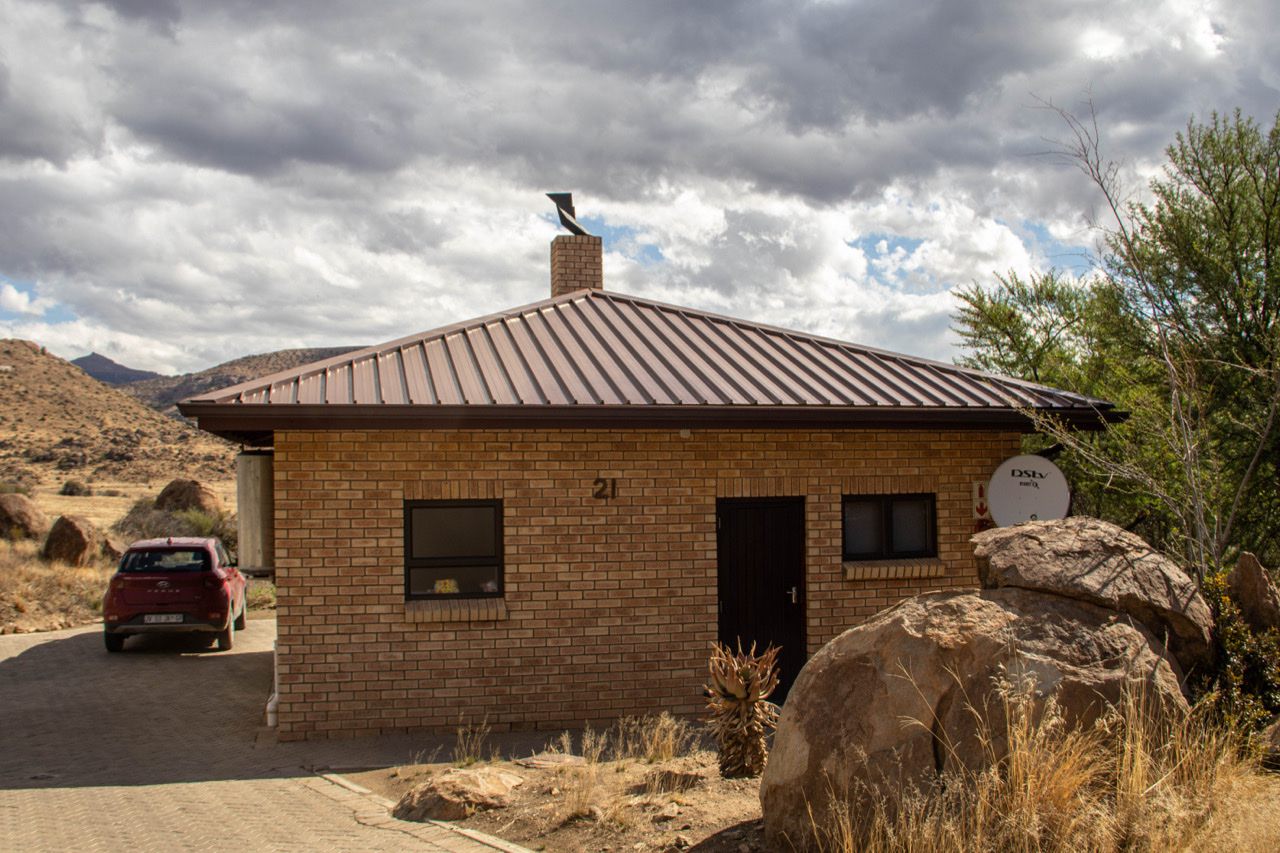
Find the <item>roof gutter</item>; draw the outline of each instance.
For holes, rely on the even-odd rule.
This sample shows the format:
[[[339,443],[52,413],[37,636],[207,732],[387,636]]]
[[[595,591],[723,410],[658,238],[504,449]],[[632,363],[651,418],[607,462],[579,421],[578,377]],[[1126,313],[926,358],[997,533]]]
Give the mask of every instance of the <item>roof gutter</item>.
[[[707,428],[740,429],[780,428],[855,429],[960,429],[1031,432],[1035,430],[1026,412],[1015,408],[956,407],[952,408],[776,406],[586,406],[422,405],[236,404],[184,401],[177,406],[184,416],[197,419],[200,429],[240,442],[253,435],[255,445],[276,430],[323,430],[597,428]],[[1128,413],[1109,408],[1082,407],[1043,409],[1074,429],[1095,431],[1127,419]]]

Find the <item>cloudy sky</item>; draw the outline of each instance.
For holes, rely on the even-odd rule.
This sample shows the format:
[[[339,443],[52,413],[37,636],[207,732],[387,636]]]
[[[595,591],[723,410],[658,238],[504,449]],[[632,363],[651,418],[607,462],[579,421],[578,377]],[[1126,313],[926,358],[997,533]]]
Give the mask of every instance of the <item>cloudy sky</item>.
[[[289,347],[373,343],[548,296],[548,244],[558,231],[546,190],[571,190],[587,228],[604,235],[606,288],[947,360],[957,353],[949,328],[954,289],[1004,271],[1087,267],[1097,200],[1075,171],[1042,153],[1066,131],[1044,100],[1076,110],[1091,96],[1108,151],[1141,186],[1187,118],[1239,107],[1269,124],[1280,101],[1280,53],[1266,2],[1039,0],[769,0],[383,3],[318,0],[119,0],[107,3],[0,1],[0,337],[33,338],[66,358],[96,350],[132,366],[181,373],[249,353]]]

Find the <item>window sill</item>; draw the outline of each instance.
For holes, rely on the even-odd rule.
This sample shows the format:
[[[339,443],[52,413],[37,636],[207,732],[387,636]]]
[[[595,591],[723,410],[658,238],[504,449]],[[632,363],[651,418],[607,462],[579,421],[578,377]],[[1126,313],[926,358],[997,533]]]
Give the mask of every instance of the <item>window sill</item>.
[[[468,622],[475,621],[499,621],[508,619],[508,613],[504,597],[486,598],[405,600],[405,614],[409,622],[422,623]]]
[[[880,580],[901,580],[945,577],[947,565],[937,558],[913,558],[905,559],[863,561],[846,561],[842,563],[846,579],[859,581]]]

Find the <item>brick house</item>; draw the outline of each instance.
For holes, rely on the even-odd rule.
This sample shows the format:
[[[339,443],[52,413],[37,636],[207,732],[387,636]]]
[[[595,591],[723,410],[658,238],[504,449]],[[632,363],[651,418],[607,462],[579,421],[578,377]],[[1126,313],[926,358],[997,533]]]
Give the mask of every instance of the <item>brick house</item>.
[[[179,408],[208,431],[270,452],[266,493],[272,511],[278,603],[278,725],[280,739],[344,736],[390,730],[444,729],[485,718],[498,729],[559,727],[647,712],[698,713],[709,645],[717,639],[780,643],[786,684],[812,652],[840,632],[902,598],[922,591],[977,585],[969,538],[975,524],[973,489],[1018,448],[1029,408],[1050,411],[1081,428],[1096,428],[1116,415],[1104,401],[948,365],[603,291],[600,237],[558,236],[551,245],[551,299],[359,351],[185,401]]]

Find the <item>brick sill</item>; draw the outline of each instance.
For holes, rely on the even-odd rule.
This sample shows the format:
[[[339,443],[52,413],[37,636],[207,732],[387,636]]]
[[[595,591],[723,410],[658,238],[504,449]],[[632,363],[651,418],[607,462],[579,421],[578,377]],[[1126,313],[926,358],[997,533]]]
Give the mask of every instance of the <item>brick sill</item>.
[[[846,579],[858,581],[915,579],[944,577],[946,573],[946,564],[937,559],[902,559],[900,560],[865,561],[851,561],[842,563]]]
[[[410,622],[432,623],[506,620],[509,616],[504,598],[472,598],[470,599],[434,599],[405,601],[405,615]]]

